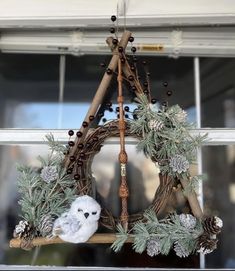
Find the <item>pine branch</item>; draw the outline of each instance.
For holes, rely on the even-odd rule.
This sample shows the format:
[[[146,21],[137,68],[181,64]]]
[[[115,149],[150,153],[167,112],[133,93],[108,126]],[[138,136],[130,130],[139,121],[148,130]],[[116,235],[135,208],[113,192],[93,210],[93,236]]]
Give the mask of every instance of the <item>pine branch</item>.
[[[118,224],[117,227],[117,231],[116,235],[117,239],[115,240],[111,246],[111,250],[112,248],[115,252],[119,252],[123,246],[126,241],[128,237],[128,235],[127,231],[123,228],[121,224]]]
[[[30,167],[26,166],[18,165],[17,169],[19,173],[18,185],[21,196],[19,203],[21,207],[22,217],[31,224],[34,228],[38,228],[42,218],[46,215],[51,217],[54,219],[63,213],[70,204],[76,197],[74,189],[70,188],[72,180],[67,174],[62,162],[63,160],[63,154],[65,147],[54,140],[53,135],[46,135],[50,149],[50,153],[46,158],[39,156],[38,159],[41,165],[40,171]],[[55,179],[50,179],[44,180],[40,172],[44,167],[47,171],[47,167],[53,167]]]

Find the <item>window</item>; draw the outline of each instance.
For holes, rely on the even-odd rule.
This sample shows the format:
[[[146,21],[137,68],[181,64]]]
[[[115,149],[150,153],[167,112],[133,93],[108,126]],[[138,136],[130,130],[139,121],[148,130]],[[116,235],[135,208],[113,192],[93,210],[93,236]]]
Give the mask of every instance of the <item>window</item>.
[[[8,242],[12,235],[13,229],[18,217],[19,209],[15,208],[18,197],[16,186],[17,175],[15,167],[16,162],[36,164],[35,157],[39,154],[45,154],[47,149],[42,136],[51,131],[63,142],[67,141],[67,130],[79,128],[102,76],[103,70],[99,67],[99,63],[104,60],[108,61],[109,56],[83,56],[79,57],[67,56],[66,62],[65,85],[63,99],[63,104],[59,103],[59,56],[53,55],[20,55],[0,54],[0,77],[1,113],[0,124],[1,128],[0,139],[0,170],[1,174],[0,185],[1,196],[0,231],[0,259],[2,264],[8,264],[67,265],[155,267],[200,267],[200,257],[194,256],[181,260],[170,255],[171,262],[164,257],[151,259],[145,255],[136,257],[128,245],[121,253],[117,255],[110,251],[109,245],[55,245],[43,247],[38,251],[27,252],[20,250],[8,249]],[[234,267],[233,238],[234,186],[233,182],[234,162],[234,134],[233,130],[235,110],[234,103],[234,91],[233,68],[235,64],[234,59],[210,58],[193,59],[192,57],[175,59],[171,59],[149,56],[142,57],[138,60],[146,59],[151,73],[151,86],[153,94],[160,101],[168,100],[169,104],[177,103],[188,111],[188,121],[198,121],[201,116],[201,124],[211,139],[202,149],[202,161],[199,160],[198,171],[202,167],[209,177],[203,186],[205,205],[206,213],[213,211],[217,215],[221,216],[225,225],[216,251],[206,257],[205,261],[206,267]],[[115,107],[116,90],[114,81],[105,100],[111,100]],[[168,81],[168,88],[174,92],[170,98],[165,95],[165,89],[161,83]],[[145,208],[152,196],[146,192],[147,198],[136,209]],[[125,93],[127,104],[131,104],[133,96],[126,88]],[[145,181],[145,191],[151,191],[153,186],[151,181]],[[117,117],[115,113],[106,112],[104,116],[108,119]],[[143,192],[133,179],[133,185],[136,193]],[[201,104],[197,98],[195,104],[195,96],[199,97],[201,93]],[[199,73],[198,64],[200,64],[200,81],[197,81]],[[228,130],[221,130],[217,128],[228,128]],[[147,172],[151,176],[151,169]],[[201,267],[204,259],[201,258]],[[180,194],[176,198],[180,200]],[[112,174],[116,173],[114,168]],[[201,92],[199,86],[201,82]],[[18,128],[12,130],[8,128]],[[212,146],[216,144],[221,146]]]

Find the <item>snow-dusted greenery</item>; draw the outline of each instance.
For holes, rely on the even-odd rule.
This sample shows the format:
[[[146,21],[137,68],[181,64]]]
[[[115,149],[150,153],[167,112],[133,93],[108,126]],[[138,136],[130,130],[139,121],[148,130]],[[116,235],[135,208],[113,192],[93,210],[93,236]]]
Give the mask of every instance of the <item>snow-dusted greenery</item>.
[[[134,251],[138,253],[142,253],[146,250],[149,256],[154,256],[161,254],[166,255],[170,252],[171,248],[174,249],[176,254],[180,257],[185,257],[197,251],[198,247],[197,239],[203,232],[203,227],[201,221],[197,219],[190,214],[186,221],[185,217],[181,216],[185,214],[178,215],[174,213],[169,215],[167,218],[160,220],[157,219],[155,212],[150,209],[145,212],[144,217],[146,218],[146,222],[140,222],[136,223],[132,229],[128,232],[119,224],[117,227],[117,238],[111,247],[115,252],[120,251],[125,242],[128,238],[133,238],[133,247]],[[189,219],[193,222],[189,228]]]
[[[66,170],[63,166],[64,152],[66,151],[66,147],[55,141],[52,134],[46,136],[50,150],[48,157],[44,158],[40,156],[38,158],[41,166],[38,168],[20,165],[16,166],[19,173],[18,185],[21,196],[19,203],[21,207],[21,217],[31,225],[34,230],[34,234],[44,235],[40,231],[40,224],[45,216],[52,218],[53,220],[63,213],[76,196],[74,191],[71,187],[73,181],[68,174],[67,176]]]

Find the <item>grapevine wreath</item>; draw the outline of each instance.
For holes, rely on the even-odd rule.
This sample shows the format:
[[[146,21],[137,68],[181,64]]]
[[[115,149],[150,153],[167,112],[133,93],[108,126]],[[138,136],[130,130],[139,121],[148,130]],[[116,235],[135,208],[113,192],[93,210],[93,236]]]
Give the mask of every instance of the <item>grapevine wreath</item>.
[[[47,158],[39,157],[41,167],[18,166],[19,176],[18,186],[21,197],[19,201],[22,220],[16,225],[10,245],[12,247],[20,247],[24,249],[30,249],[34,246],[60,242],[62,240],[50,240],[54,221],[63,213],[78,195],[94,195],[91,166],[94,157],[101,149],[105,140],[111,137],[120,137],[120,152],[119,156],[120,168],[120,184],[119,193],[122,210],[120,217],[114,217],[110,211],[103,207],[99,223],[116,234],[106,242],[112,242],[111,248],[116,252],[120,250],[125,242],[133,241],[133,250],[138,253],[146,251],[149,256],[154,256],[160,254],[167,255],[172,248],[178,257],[185,257],[198,252],[206,254],[212,252],[217,246],[217,236],[220,232],[223,224],[221,219],[217,216],[209,217],[204,216],[198,202],[195,190],[202,176],[190,176],[189,166],[195,161],[197,150],[205,139],[205,135],[194,136],[189,132],[193,126],[187,122],[187,113],[178,105],[169,106],[167,102],[159,103],[151,97],[149,73],[146,69],[146,61],[143,62],[146,78],[144,82],[140,81],[137,68],[136,47],[131,47],[132,55],[127,55],[125,51],[128,41],[132,43],[134,39],[129,31],[124,31],[120,41],[115,33],[115,29],[113,26],[109,31],[116,36],[107,38],[107,43],[111,49],[113,55],[85,118],[79,131],[75,133],[71,129],[68,133],[70,137],[67,146],[62,145],[56,141],[52,135],[46,135],[50,149],[50,153]],[[138,139],[137,150],[142,152],[160,167],[159,179],[160,184],[155,193],[153,201],[147,209],[140,213],[134,214],[127,214],[127,199],[129,195],[128,184],[128,177],[125,170],[128,165],[127,154],[125,148],[125,139],[128,135]],[[111,120],[95,128],[90,128],[104,115],[100,110],[108,87],[112,78],[117,73],[118,93],[118,112],[117,119]],[[158,220],[157,215],[171,195],[172,190],[179,184],[191,208],[191,213],[170,213],[164,219]],[[128,106],[124,106],[123,84],[128,84],[135,97],[136,109],[131,113]],[[112,112],[112,103],[106,103],[106,108]],[[115,16],[111,16],[112,21],[115,22]],[[171,91],[167,91],[167,95],[171,96]],[[126,117],[125,110],[130,118]],[[163,84],[167,87],[167,83]]]

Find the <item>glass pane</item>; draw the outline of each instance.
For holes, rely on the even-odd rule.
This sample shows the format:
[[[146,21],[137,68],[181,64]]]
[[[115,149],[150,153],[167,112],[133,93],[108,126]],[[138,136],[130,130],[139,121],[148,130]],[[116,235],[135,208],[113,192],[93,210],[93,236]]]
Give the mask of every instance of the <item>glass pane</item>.
[[[235,127],[235,94],[234,81],[235,59],[231,58],[201,58],[200,61],[200,66],[202,107],[202,127],[228,127],[232,128]]]
[[[19,196],[17,187],[17,183],[18,173],[16,169],[17,163],[22,164],[26,164],[35,167],[40,166],[36,158],[39,154],[45,156],[48,150],[47,146],[37,145],[39,146],[0,146],[0,155],[1,159],[0,168],[0,232],[0,263],[3,264],[29,264],[32,257],[32,253],[27,254],[25,251],[21,251],[17,249],[9,249],[9,241],[12,237],[13,231],[15,226],[21,218],[19,216],[20,212],[20,208],[17,202],[18,202]]]
[[[127,172],[127,181],[129,190],[128,207],[129,214],[141,212],[149,206],[153,199],[156,191],[159,185],[159,168],[151,160],[146,158],[143,153],[137,152],[135,144],[126,144],[126,151],[128,155]],[[94,158],[92,164],[92,174],[95,179],[97,190],[101,196],[103,206],[110,210],[114,216],[119,217],[121,210],[120,198],[117,192],[119,190],[120,182],[120,164],[118,158],[120,151],[120,146],[116,144],[108,144],[103,146],[101,150]],[[135,139],[127,138],[130,140],[136,141]]]
[[[218,248],[210,254],[206,256],[206,266],[209,268],[235,268],[235,225],[234,221],[235,215],[235,184],[234,180],[235,158],[235,146],[208,146],[203,148],[203,162],[204,172],[208,175],[207,181],[204,181],[205,215],[218,215],[223,221],[224,225],[222,229],[222,233],[218,236],[219,241],[218,244]]]
[[[80,57],[66,56],[66,68],[65,81],[64,100],[63,104],[58,104],[59,96],[59,56],[49,55],[24,55],[0,54],[0,84],[1,110],[0,127],[5,128],[68,128],[78,129],[82,122],[106,69],[100,67],[100,62],[104,61],[108,64],[112,56],[84,56]],[[188,118],[190,122],[195,121],[193,71],[193,63],[192,58],[169,59],[156,57],[140,57],[137,64],[142,83],[146,81],[146,75],[142,61],[146,60],[148,64],[147,69],[151,73],[150,82],[152,93],[152,97],[156,98],[159,102],[167,101],[170,105],[177,103],[188,111]],[[112,100],[114,112],[110,112],[106,109],[104,118],[109,119],[113,119],[117,117],[115,109],[117,105],[117,80],[115,75],[105,97],[105,101]],[[134,96],[127,84],[124,84],[125,105],[129,105],[133,100]],[[173,95],[169,97],[165,94],[168,90],[172,91]],[[168,81],[168,87],[163,86],[164,81]],[[102,111],[103,107],[99,109]]]

